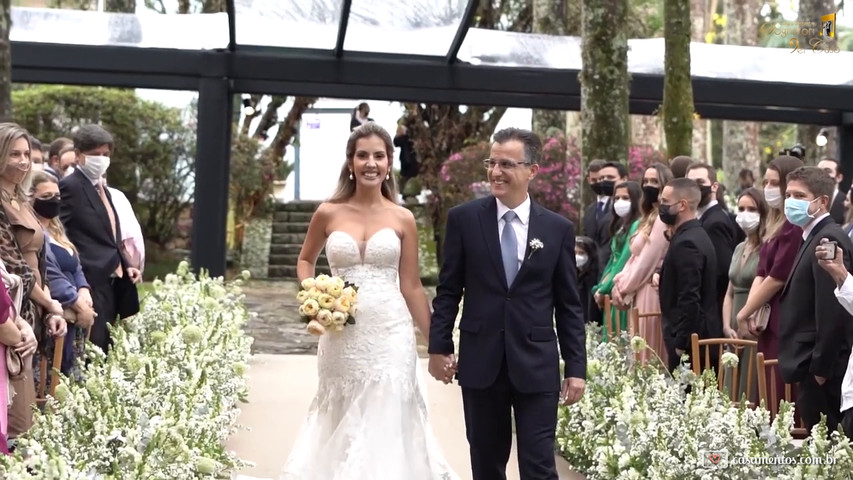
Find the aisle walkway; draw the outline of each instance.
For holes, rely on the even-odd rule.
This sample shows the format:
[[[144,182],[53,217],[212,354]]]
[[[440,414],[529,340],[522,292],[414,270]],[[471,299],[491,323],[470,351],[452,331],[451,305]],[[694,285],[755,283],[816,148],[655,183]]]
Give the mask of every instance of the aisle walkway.
[[[251,430],[240,430],[229,439],[227,446],[242,458],[255,463],[254,467],[235,474],[235,480],[277,479],[284,461],[294,442],[302,420],[309,406],[316,389],[316,358],[312,355],[268,355],[262,354],[253,356],[249,378],[249,403],[241,405],[242,413],[238,422]],[[471,480],[467,443],[465,435],[461,396],[458,385],[446,386],[437,382],[428,381],[428,396],[432,426],[448,460],[463,480]],[[561,480],[578,480],[584,477],[570,472],[566,463],[558,457],[558,468]],[[518,480],[517,466],[514,448],[507,471],[509,480]],[[422,359],[424,371],[426,371],[426,361]]]

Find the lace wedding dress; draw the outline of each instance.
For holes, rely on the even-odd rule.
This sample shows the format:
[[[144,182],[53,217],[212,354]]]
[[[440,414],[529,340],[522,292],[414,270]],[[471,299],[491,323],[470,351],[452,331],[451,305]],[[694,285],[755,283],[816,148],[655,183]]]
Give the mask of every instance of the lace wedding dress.
[[[333,273],[359,286],[356,324],[345,327],[342,332],[324,334],[319,340],[318,357],[319,387],[307,417],[283,471],[281,480],[459,480],[445,462],[428,422],[424,381],[417,355],[412,320],[398,286],[398,267],[400,255],[400,241],[394,230],[387,228],[376,232],[362,247],[349,234],[333,231],[326,241],[326,254]]]

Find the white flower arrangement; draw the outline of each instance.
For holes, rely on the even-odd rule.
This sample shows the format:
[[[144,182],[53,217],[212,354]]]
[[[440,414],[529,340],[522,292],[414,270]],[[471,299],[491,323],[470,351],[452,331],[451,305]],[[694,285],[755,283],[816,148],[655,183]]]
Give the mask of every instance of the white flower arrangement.
[[[358,287],[354,284],[345,281],[340,277],[321,274],[313,278],[306,278],[301,283],[301,288],[296,297],[299,303],[298,312],[303,321],[307,324],[306,328],[311,333],[318,336],[324,334],[327,330],[339,332],[347,325],[354,325],[356,309]]]
[[[577,472],[584,474],[587,479],[745,479],[847,479],[853,466],[853,451],[844,435],[834,431],[831,440],[826,439],[825,424],[817,425],[801,448],[794,445],[790,432],[793,422],[792,404],[783,401],[774,422],[763,405],[755,409],[734,406],[726,394],[719,391],[713,373],[709,371],[697,378],[690,369],[680,368],[674,377],[656,366],[634,363],[634,353],[648,346],[640,337],[630,339],[624,334],[621,342],[600,343],[600,333],[591,327],[587,333],[588,369],[586,391],[580,402],[568,407],[561,407],[558,414],[557,448]],[[732,459],[767,457],[767,461],[742,466]],[[708,452],[720,454],[729,461],[724,465],[708,461]],[[824,459],[822,465],[811,464],[814,458]],[[687,385],[692,385],[690,393],[684,393]],[[787,464],[778,460],[783,457],[787,460]]]
[[[162,480],[212,478],[247,465],[222,446],[234,429],[239,410],[235,404],[247,395],[244,375],[252,341],[242,330],[248,317],[239,288],[240,280],[229,284],[203,274],[197,280],[190,272],[187,264],[183,261],[176,273],[167,275],[164,282],[155,281],[153,291],[145,297],[140,313],[119,323],[120,327],[112,329],[113,344],[107,357],[94,347],[89,350],[90,364],[84,367],[85,380],[78,383],[63,377],[54,398],[49,398],[44,411],[35,413],[35,426],[19,440],[13,456],[0,456],[0,477],[21,480]]]

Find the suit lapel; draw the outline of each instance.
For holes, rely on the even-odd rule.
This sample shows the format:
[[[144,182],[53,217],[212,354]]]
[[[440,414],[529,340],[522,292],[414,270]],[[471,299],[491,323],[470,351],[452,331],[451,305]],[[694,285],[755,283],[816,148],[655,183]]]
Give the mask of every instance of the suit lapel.
[[[828,222],[833,221],[830,215],[825,218],[814,227],[799,249],[795,262],[787,278],[781,294],[780,298],[785,295],[792,278],[802,259],[806,251],[810,250],[809,246]]]
[[[535,260],[536,252],[531,249],[530,242],[534,239],[542,239],[545,232],[540,218],[543,213],[543,208],[531,200],[530,211],[530,216],[528,221],[527,238],[525,244],[525,254],[519,271],[514,281],[514,284],[518,283],[523,274],[525,274],[530,263]]]
[[[484,202],[479,215],[480,225],[488,252],[501,284],[508,289],[506,282],[506,275],[504,271],[500,244],[499,240],[497,214],[497,203],[495,197],[490,197],[488,201]]]
[[[78,169],[74,173],[82,184],[82,188],[93,207],[98,213],[99,218],[106,229],[107,238],[111,238],[115,241],[109,220],[109,216],[105,206],[91,181]]]

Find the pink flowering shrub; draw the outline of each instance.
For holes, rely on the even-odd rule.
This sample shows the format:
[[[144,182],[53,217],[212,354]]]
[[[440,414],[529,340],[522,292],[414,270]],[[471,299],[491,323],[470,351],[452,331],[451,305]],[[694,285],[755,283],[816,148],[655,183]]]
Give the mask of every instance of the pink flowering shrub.
[[[661,163],[668,164],[664,153],[648,145],[631,145],[628,154],[629,179],[637,181],[641,181],[645,170],[654,163]]]
[[[488,194],[487,172],[483,165],[483,160],[489,157],[490,143],[483,142],[465,148],[461,151],[450,156],[442,165],[439,175],[441,183],[441,190],[442,208],[447,209],[473,199],[478,195]]]
[[[558,135],[544,140],[538,175],[533,180],[530,185],[530,192],[532,199],[546,208],[565,216],[577,224],[580,198],[579,183],[581,176],[580,158],[580,151],[574,138],[567,140],[563,134]]]

